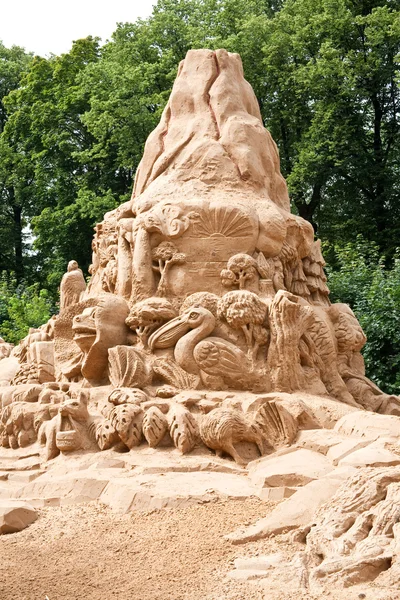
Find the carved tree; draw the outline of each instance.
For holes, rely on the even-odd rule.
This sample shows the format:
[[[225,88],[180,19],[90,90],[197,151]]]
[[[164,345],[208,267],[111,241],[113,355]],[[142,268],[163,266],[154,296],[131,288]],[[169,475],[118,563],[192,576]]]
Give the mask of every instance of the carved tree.
[[[244,335],[248,351],[248,355],[251,360],[255,361],[260,346],[268,343],[268,331],[263,327],[267,314],[267,306],[260,299],[257,295],[248,291],[242,290],[229,292],[222,297],[219,302],[219,314],[220,318],[224,318],[229,325],[233,328],[242,330]]]
[[[221,278],[222,284],[226,287],[237,287],[241,290],[247,289],[247,284],[258,280],[257,263],[249,254],[240,253],[235,255],[230,258],[227,264],[227,269],[221,270]]]
[[[269,309],[270,337],[270,342],[267,363],[267,369],[271,374],[275,391],[290,392],[301,389],[304,384],[300,360],[300,340],[307,327],[312,321],[312,308],[300,304],[297,297],[281,289],[276,295]]]
[[[153,297],[139,302],[132,307],[126,323],[131,329],[135,331],[144,347],[147,347],[148,338],[156,329],[164,323],[177,316],[177,314],[171,303],[166,299]]]
[[[168,281],[167,277],[169,269],[176,264],[182,264],[185,262],[186,258],[185,254],[179,252],[176,246],[171,242],[164,241],[152,251],[153,269],[156,272],[160,274],[160,280],[157,289],[157,296],[164,296],[168,295]]]

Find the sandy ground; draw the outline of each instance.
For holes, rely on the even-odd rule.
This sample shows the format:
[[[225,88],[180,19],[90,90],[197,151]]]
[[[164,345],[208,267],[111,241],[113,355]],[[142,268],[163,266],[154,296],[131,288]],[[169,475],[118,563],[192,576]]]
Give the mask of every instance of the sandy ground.
[[[320,600],[328,598],[338,600],[377,599],[398,600],[400,595],[383,595],[370,588],[360,595],[360,590],[333,591],[318,595],[297,589],[286,591],[270,590],[267,583],[237,582],[226,576],[235,558],[280,551],[288,558],[300,546],[288,543],[284,536],[240,546],[232,546],[222,536],[243,524],[264,516],[274,506],[252,498],[242,501],[229,500],[191,506],[184,509],[129,513],[124,515],[115,514],[109,509],[97,503],[41,509],[38,521],[20,533],[0,537],[0,600],[7,600],[213,600]]]

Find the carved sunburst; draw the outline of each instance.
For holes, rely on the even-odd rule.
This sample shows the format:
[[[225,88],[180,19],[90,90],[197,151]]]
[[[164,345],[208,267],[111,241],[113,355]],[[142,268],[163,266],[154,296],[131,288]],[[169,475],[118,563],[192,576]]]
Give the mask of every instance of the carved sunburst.
[[[253,229],[250,219],[241,211],[237,208],[223,207],[215,207],[203,212],[199,214],[193,226],[195,235],[202,237],[209,237],[218,234],[225,237],[244,237],[252,235]]]

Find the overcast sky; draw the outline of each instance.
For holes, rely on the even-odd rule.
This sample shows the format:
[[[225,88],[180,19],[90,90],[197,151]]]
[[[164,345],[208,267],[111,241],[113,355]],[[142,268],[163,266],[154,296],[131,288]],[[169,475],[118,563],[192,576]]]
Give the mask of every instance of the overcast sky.
[[[51,53],[58,54],[69,51],[74,40],[92,35],[101,37],[104,41],[109,38],[116,27],[116,22],[133,22],[139,17],[145,18],[150,15],[156,0],[70,0],[66,1],[54,0],[5,0],[1,2],[0,25],[0,39],[6,47],[17,45],[42,56],[46,56]]]

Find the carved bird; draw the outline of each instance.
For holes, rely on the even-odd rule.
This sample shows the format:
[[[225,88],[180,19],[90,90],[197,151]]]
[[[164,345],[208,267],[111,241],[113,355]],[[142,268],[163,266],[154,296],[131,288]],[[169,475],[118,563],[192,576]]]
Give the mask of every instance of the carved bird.
[[[236,450],[235,445],[240,442],[252,442],[256,444],[262,457],[264,450],[264,442],[262,432],[258,424],[252,422],[240,411],[221,407],[213,410],[205,416],[203,418],[200,423],[200,436],[205,445],[216,451],[217,456],[222,457],[223,453],[230,455],[239,465],[246,466],[247,463]]]
[[[67,307],[80,301],[82,295],[86,288],[86,283],[82,271],[75,260],[73,260],[68,263],[67,272],[63,275],[60,286],[60,312]]]
[[[224,387],[229,386],[240,389],[253,385],[256,381],[260,382],[260,373],[254,372],[252,364],[245,352],[229,341],[218,337],[208,337],[215,327],[216,319],[210,311],[202,307],[191,307],[177,318],[173,319],[160,328],[150,336],[148,344],[151,349],[174,347],[174,357],[177,364],[190,374],[198,374],[209,384],[215,387],[219,386]]]

